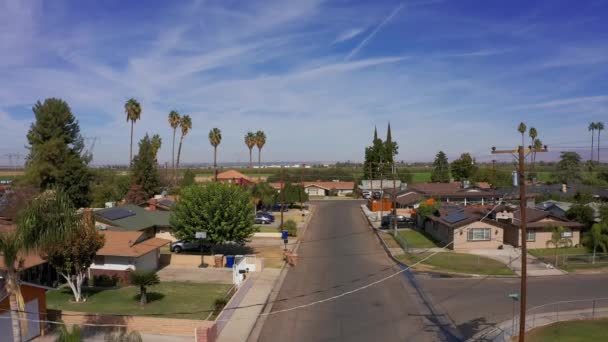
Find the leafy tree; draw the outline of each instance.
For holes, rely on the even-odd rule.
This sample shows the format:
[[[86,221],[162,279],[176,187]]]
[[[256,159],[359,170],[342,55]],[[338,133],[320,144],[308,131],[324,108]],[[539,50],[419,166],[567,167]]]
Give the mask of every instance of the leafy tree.
[[[157,162],[154,147],[151,140],[147,134],[146,134],[139,144],[139,153],[134,157],[131,177],[132,179],[132,184],[139,185],[148,198],[156,193],[160,185],[160,178],[157,167]]]
[[[175,154],[175,143],[176,131],[179,126],[180,126],[181,118],[180,114],[177,111],[173,110],[169,113],[168,118],[168,120],[169,124],[173,131],[172,146],[172,159],[173,179],[173,183],[171,184],[176,184],[176,177]]]
[[[184,187],[186,187],[195,184],[195,173],[190,169],[186,169],[183,175],[182,181],[181,182],[181,186]]]
[[[214,128],[212,129],[211,129],[208,136],[210,144],[213,146],[214,150],[214,168],[217,168],[217,148],[221,142],[222,137],[221,132],[219,128]]]
[[[267,182],[260,182],[255,184],[251,189],[251,195],[260,202],[264,206],[271,206],[276,202],[277,194],[276,190]]]
[[[392,140],[392,136],[390,122],[388,124],[387,132],[387,136],[386,140],[384,144],[384,156],[383,160],[386,161],[387,165],[392,165],[394,162],[394,158],[398,153],[398,144]]]
[[[249,155],[250,159],[249,164],[249,168],[252,168],[252,150],[254,146],[255,148],[256,142],[256,136],[253,132],[249,131],[244,137],[244,141],[249,151]]]
[[[593,224],[589,232],[585,236],[583,241],[585,245],[589,246],[593,252],[592,263],[595,264],[596,257],[596,253],[598,246],[604,253],[608,253],[608,227],[605,222]]]
[[[147,304],[147,287],[159,284],[160,282],[159,276],[154,272],[149,271],[135,270],[130,273],[130,283],[136,286],[139,286],[140,290],[140,305],[143,306]]]
[[[438,182],[445,183],[449,182],[450,178],[450,174],[449,163],[446,155],[443,151],[439,151],[437,154],[433,163],[433,169],[431,175],[431,182]]]
[[[500,169],[494,169],[486,167],[477,169],[475,173],[472,178],[473,182],[486,182],[490,183],[494,187],[506,187],[511,186],[512,183],[511,174],[507,171]]]
[[[433,199],[429,199],[421,202],[416,210],[416,215],[423,218],[428,218],[426,217],[432,216],[436,213],[439,207],[438,203]]]
[[[451,167],[451,173],[454,178],[459,181],[467,179],[471,179],[475,172],[477,168],[475,164],[475,161],[469,153],[463,153],[460,157],[452,162]]]
[[[27,135],[29,152],[26,163],[26,178],[28,183],[42,190],[53,188],[60,188],[68,195],[75,207],[84,207],[90,205],[90,184],[92,177],[87,165],[90,160],[90,156],[83,156],[84,144],[77,121],[73,115],[67,103],[60,99],[50,98],[42,102],[37,102],[33,109],[35,116],[35,121],[31,126]]]
[[[147,192],[143,190],[141,185],[134,184],[132,185],[131,185],[128,192],[125,197],[126,204],[127,203],[129,203],[138,205],[147,201],[150,197]]]
[[[566,231],[564,227],[558,226],[552,229],[551,239],[546,242],[547,247],[553,245],[555,249],[555,266],[558,266],[558,249],[561,247],[572,247],[572,239],[563,237],[563,233]]]
[[[563,183],[569,183],[573,181],[580,180],[581,178],[580,170],[581,166],[581,158],[579,154],[575,152],[561,152],[560,160],[557,165],[557,176],[559,181]]]
[[[81,222],[69,197],[60,190],[47,190],[42,194],[35,197],[26,208],[19,212],[17,220],[17,229],[13,231],[6,231],[0,232],[0,253],[3,257],[5,268],[1,273],[5,283],[5,290],[9,297],[10,314],[12,323],[13,339],[17,342],[21,341],[22,331],[21,322],[25,320],[25,304],[20,288],[20,273],[22,269],[22,256],[31,253],[39,253],[54,245],[62,242],[66,237],[71,236]]]
[[[413,174],[408,170],[404,168],[400,168],[396,170],[396,178],[402,182],[405,183],[409,184],[412,183],[413,179]]]
[[[247,190],[237,185],[213,182],[202,186],[195,185],[182,189],[180,200],[176,205],[170,217],[170,222],[176,238],[189,240],[193,239],[196,231],[207,231],[207,242],[214,244],[220,244],[231,241],[240,244],[244,243],[255,231],[254,224],[254,210],[250,195]]]
[[[261,151],[264,146],[266,143],[266,138],[267,140],[265,133],[262,131],[257,131],[255,134],[255,139],[256,145],[258,148],[259,153],[258,156],[258,165],[261,169]]]
[[[283,230],[283,229],[288,231],[288,235],[293,237],[297,236],[297,224],[294,220],[290,219],[285,222],[283,228],[279,227],[279,230]]]
[[[567,210],[566,215],[567,218],[585,225],[585,227],[589,227],[593,224],[594,220],[594,212],[592,208],[587,205],[578,203],[573,205],[570,209]]]
[[[94,170],[93,175],[93,182],[91,187],[92,207],[104,207],[106,202],[113,202],[120,201],[125,198],[129,190],[130,184],[130,177],[125,175],[119,175],[112,171],[108,170]]]
[[[131,122],[130,145],[130,165],[132,164],[133,156],[132,158],[133,137],[133,133],[134,123],[141,118],[141,114],[142,110],[141,106],[139,102],[133,98],[131,98],[126,102],[124,106],[127,122]]]
[[[378,137],[376,128],[374,128],[374,137],[371,146],[366,147],[365,151],[364,174],[364,178],[369,179],[376,179],[389,174],[394,162],[394,158],[398,153],[398,144],[392,140],[392,135],[390,126],[390,122],[387,131],[387,136],[384,142]]]
[[[180,159],[181,155],[182,144],[185,137],[192,128],[192,123],[191,119],[189,115],[186,115],[182,116],[180,121],[181,135],[178,150],[176,165],[176,168],[179,168]]]
[[[151,143],[153,154],[155,159],[157,159],[158,152],[160,149],[162,145],[162,140],[159,134],[154,134],[151,139]]]
[[[86,277],[86,273],[93,261],[97,251],[103,247],[105,240],[104,236],[95,229],[93,218],[85,214],[83,224],[79,225],[78,230],[69,236],[60,243],[50,247],[45,251],[47,255],[49,264],[54,267],[61,276],[63,276],[73,293],[75,302],[83,302],[81,287],[83,282]]]
[[[290,182],[286,182],[283,189],[285,193],[284,198],[285,203],[289,204],[293,204],[297,202],[308,202],[309,197],[305,190],[303,186],[298,184],[294,184]]]

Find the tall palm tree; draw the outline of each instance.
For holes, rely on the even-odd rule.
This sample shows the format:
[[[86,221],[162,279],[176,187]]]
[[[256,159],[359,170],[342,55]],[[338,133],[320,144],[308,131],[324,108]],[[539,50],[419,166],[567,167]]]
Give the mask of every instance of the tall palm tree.
[[[588,124],[588,131],[590,131],[592,135],[591,156],[590,159],[592,162],[594,159],[593,155],[594,145],[594,132],[596,128],[596,123],[592,122]]]
[[[259,151],[258,158],[258,164],[261,169],[261,151],[266,142],[266,136],[264,132],[262,131],[258,131],[255,133],[255,137],[256,145],[257,146]]]
[[[250,159],[249,164],[249,168],[252,168],[252,150],[253,148],[256,144],[256,136],[252,131],[248,132],[247,133],[244,138],[244,141],[249,150],[249,155]]]
[[[531,137],[531,142],[530,147],[534,149],[534,145],[537,135],[538,137],[538,133],[536,129],[537,128],[531,127],[528,132],[530,139]],[[534,161],[536,153],[534,152],[533,151],[530,157],[532,164],[532,169],[534,169]]]
[[[184,138],[192,128],[192,123],[191,118],[187,115],[183,115],[180,120],[181,134],[178,150],[176,165],[176,168],[179,168],[180,159],[181,155],[181,151],[182,145]]]
[[[208,138],[210,143],[214,148],[214,166],[215,170],[217,167],[217,163],[216,159],[217,155],[217,148],[221,142],[222,137],[220,128],[212,128],[209,132]]]
[[[133,131],[134,123],[141,118],[141,110],[142,112],[141,106],[139,102],[133,98],[131,98],[126,102],[124,106],[125,112],[127,116],[127,122],[131,122],[130,146],[130,161],[129,165],[132,166],[132,158],[133,136]]]
[[[522,148],[524,148],[524,135],[527,129],[527,126],[522,122],[520,122],[517,129],[520,134],[521,134],[522,138]]]
[[[597,146],[597,158],[598,164],[600,161],[600,136],[601,130],[605,129],[604,128],[604,126],[603,122],[596,122],[596,130],[598,131]]]
[[[177,111],[173,110],[169,113],[168,117],[168,121],[170,125],[173,130],[172,151],[172,164],[174,183],[175,181],[176,174],[175,163],[175,143],[176,131],[178,127],[180,124],[181,118],[180,114]]]
[[[20,342],[27,323],[25,315],[25,305],[20,286],[20,276],[22,257],[31,253],[40,254],[48,247],[62,242],[72,234],[77,231],[83,222],[73,207],[70,198],[61,191],[48,190],[32,200],[26,208],[21,211],[17,220],[17,229],[13,231],[0,233],[0,252],[4,259],[5,269],[2,273],[5,283],[6,291],[9,296],[9,302],[12,324],[13,340]],[[22,330],[22,321],[26,322]]]

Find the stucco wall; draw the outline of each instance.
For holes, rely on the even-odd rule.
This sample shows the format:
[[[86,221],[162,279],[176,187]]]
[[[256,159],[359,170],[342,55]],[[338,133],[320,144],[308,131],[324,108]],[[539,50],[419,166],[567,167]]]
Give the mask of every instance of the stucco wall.
[[[547,241],[550,241],[552,236],[552,229],[534,229],[536,233],[535,236],[535,241],[527,241],[527,248],[547,248]],[[570,238],[572,242],[572,247],[580,243],[580,231],[576,230],[572,230],[572,237]],[[554,247],[553,245],[549,245],[549,247]]]
[[[138,257],[135,261],[135,270],[152,271],[156,271],[158,268],[159,251],[160,250],[156,249],[142,256]]]
[[[134,268],[134,258],[117,256],[105,256],[104,259],[105,259],[104,264],[97,264],[93,263],[90,267],[91,269],[123,271]]]
[[[484,222],[477,221],[465,226],[454,229],[454,249],[460,250],[473,249],[496,249],[503,244],[504,238],[504,231],[502,227],[498,227]],[[490,241],[468,241],[468,231],[473,228],[490,228]]]

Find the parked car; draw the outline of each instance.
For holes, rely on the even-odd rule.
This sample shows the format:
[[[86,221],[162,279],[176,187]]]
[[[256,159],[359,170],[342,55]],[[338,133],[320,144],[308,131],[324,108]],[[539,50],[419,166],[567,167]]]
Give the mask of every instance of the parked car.
[[[268,218],[272,221],[276,220],[275,219],[274,215],[271,214],[267,212],[263,211],[259,211],[256,213],[256,217],[259,216],[263,216]]]
[[[374,191],[373,194],[373,198],[376,199],[380,199],[382,196],[382,192],[378,191]]]
[[[269,224],[273,222],[274,220],[275,219],[264,215],[256,215],[255,219],[255,223],[258,224]]]
[[[362,198],[366,199],[370,199],[372,195],[371,192],[372,191],[362,191],[361,196],[362,194]]]
[[[170,244],[170,248],[171,252],[178,253],[178,254],[182,252],[183,251],[200,251],[202,242],[201,240],[185,241],[187,240],[180,240],[173,242]]]
[[[286,204],[279,204],[277,203],[272,206],[271,210],[275,212],[281,212],[279,211],[287,212],[288,210],[288,205]]]
[[[382,217],[381,225],[380,229],[389,229],[393,228],[392,224],[394,219],[395,221],[396,219],[397,227],[398,228],[405,228],[412,227],[414,223],[414,219],[410,217],[406,217],[402,215],[394,215],[390,214],[392,215],[386,215]]]

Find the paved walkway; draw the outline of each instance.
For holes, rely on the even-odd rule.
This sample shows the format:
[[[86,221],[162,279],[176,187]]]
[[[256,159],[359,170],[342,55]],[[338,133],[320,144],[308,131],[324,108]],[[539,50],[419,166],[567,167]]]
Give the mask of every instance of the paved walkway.
[[[216,321],[220,330],[218,342],[237,342],[246,341],[257,320],[258,316],[261,312],[271,292],[274,285],[280,274],[281,269],[267,268],[260,273],[250,273],[251,277],[243,286],[248,286],[248,288],[242,288],[243,294],[241,298],[236,298],[229,303],[224,311]],[[230,310],[229,308],[251,306],[243,309]],[[239,291],[235,296],[239,296]]]
[[[232,284],[233,281],[232,276],[232,268],[202,268],[190,266],[173,266],[169,265],[157,272],[161,281],[166,282],[170,281],[181,282],[209,283]]]
[[[487,257],[504,263],[518,275],[521,275],[521,250],[504,244],[504,249],[473,249],[465,251],[468,253]],[[566,272],[544,263],[532,255],[528,254],[527,257],[527,272],[528,276],[542,276],[561,275],[566,274]]]
[[[190,342],[194,341],[194,337],[177,336],[144,334],[140,334],[144,342]],[[107,332],[104,330],[100,331],[97,329],[89,327],[85,327],[83,332],[84,340],[94,342],[103,342],[107,341]],[[40,342],[52,342],[57,341],[59,334],[57,333],[52,333],[34,339],[31,341]]]

